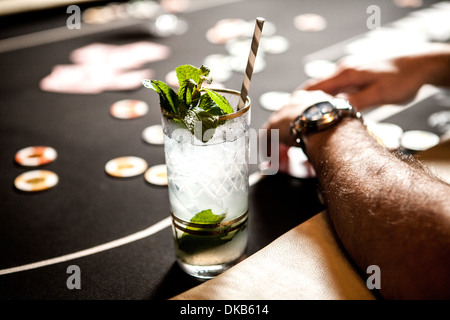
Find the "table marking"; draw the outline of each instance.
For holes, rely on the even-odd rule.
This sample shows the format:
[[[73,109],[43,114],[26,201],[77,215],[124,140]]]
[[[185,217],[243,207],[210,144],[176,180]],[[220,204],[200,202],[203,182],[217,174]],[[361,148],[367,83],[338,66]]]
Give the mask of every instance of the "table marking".
[[[0,270],[0,275],[2,275],[28,270],[33,269],[50,265],[75,259],[83,257],[104,251],[124,245],[145,238],[154,234],[170,226],[171,224],[171,219],[172,218],[168,217],[153,225],[148,228],[138,232],[122,238],[96,246],[91,248],[54,258],[24,265]]]

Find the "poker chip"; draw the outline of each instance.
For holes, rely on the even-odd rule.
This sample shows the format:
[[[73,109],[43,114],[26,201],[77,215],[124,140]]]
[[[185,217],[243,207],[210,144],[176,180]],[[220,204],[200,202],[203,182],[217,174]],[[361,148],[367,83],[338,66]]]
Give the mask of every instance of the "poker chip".
[[[30,171],[20,174],[14,181],[14,186],[19,190],[27,192],[34,192],[46,190],[51,188],[57,185],[59,180],[58,175],[52,171],[44,170],[34,170]]]
[[[232,70],[236,72],[242,73],[246,73],[245,72],[247,65],[247,59],[242,59],[242,57],[238,56],[232,56],[230,60],[230,65]],[[266,66],[266,62],[262,54],[256,57],[256,58],[253,70],[253,74],[258,73],[264,70]]]
[[[126,156],[124,157],[119,157],[111,160],[106,163],[105,167],[105,171],[110,175],[114,177],[124,178],[136,176],[144,173],[148,166],[146,161],[142,158],[131,156]]]
[[[304,64],[304,73],[309,77],[313,79],[322,79],[326,78],[330,76],[336,71],[337,67],[336,63],[326,60],[314,60]]]
[[[294,24],[297,29],[301,31],[310,32],[316,32],[324,30],[327,26],[327,22],[325,18],[324,17],[317,14],[311,13],[307,13],[305,14],[301,14],[295,17],[294,20]]]
[[[243,38],[252,38],[254,30],[254,21],[247,21],[240,19],[228,18],[220,20],[211,28],[206,32],[206,39],[210,42],[214,44],[223,45],[229,41],[234,39]],[[266,21],[264,27],[264,35],[268,37],[273,36],[276,32],[276,28],[274,24],[269,21]],[[248,52],[248,47],[245,51]]]
[[[123,119],[131,119],[141,117],[148,113],[148,104],[143,101],[130,99],[126,99],[115,102],[111,107],[110,110],[111,115],[116,118]]]
[[[261,49],[265,52],[271,54],[280,54],[285,52],[289,49],[290,45],[288,39],[282,36],[274,35],[276,36],[266,37],[262,37],[260,43]]]
[[[209,55],[204,58],[204,63],[210,67],[211,69],[214,67],[219,67],[217,68],[223,67],[227,67],[229,66],[231,57],[229,55],[221,54],[211,54],[213,55]]]
[[[156,17],[160,12],[160,7],[158,3],[151,1],[130,1],[126,3],[126,11],[129,16],[133,18],[140,19],[148,19]]]
[[[162,14],[156,18],[155,22],[150,27],[150,31],[155,35],[159,37],[167,37],[173,35],[182,35],[188,30],[188,26],[187,22],[183,20],[172,14]]]
[[[242,36],[246,29],[247,25],[246,21],[239,19],[223,19],[218,21],[215,25],[206,32],[206,37],[208,41],[214,44],[224,44],[228,41]]]
[[[313,178],[316,174],[312,166],[309,162],[308,159],[301,148],[297,147],[289,147],[287,154],[288,156],[288,164],[287,173],[293,177],[302,178]]]
[[[290,45],[288,39],[282,36],[275,35],[270,37],[262,37],[260,41],[260,53],[276,54],[280,54],[286,52],[289,48]],[[225,48],[230,55],[236,56],[240,56],[246,58],[248,54],[249,49],[251,46],[252,38],[237,38],[229,41],[225,44]]]
[[[405,149],[413,151],[421,151],[426,150],[438,144],[440,140],[439,136],[431,132],[419,130],[410,130],[412,131],[407,131],[403,133],[400,144]]]
[[[428,119],[428,123],[431,127],[435,128],[441,133],[443,133],[450,132],[450,111],[440,111],[430,115]]]
[[[88,24],[104,24],[109,22],[113,20],[115,16],[114,14],[114,10],[112,8],[104,6],[105,7],[99,6],[95,7],[88,8],[83,12],[82,17],[83,21]]]
[[[213,80],[219,82],[224,82],[230,79],[232,75],[232,70],[230,65],[231,59],[230,55],[218,54],[212,54],[204,58],[204,65],[207,65],[211,70],[210,75]],[[248,51],[248,46],[247,49]]]
[[[142,133],[142,139],[146,142],[150,144],[160,145],[164,144],[164,135],[162,125],[153,125],[144,129]]]
[[[161,165],[156,165],[151,167],[146,171],[144,176],[146,181],[151,184],[163,186],[164,185],[168,185],[167,168],[168,167],[164,164],[159,164]]]
[[[382,144],[389,150],[397,150],[400,146],[400,141],[403,133],[403,129],[399,126],[394,124],[388,123],[382,123],[372,122],[366,121],[367,127],[370,132],[377,137]]]
[[[161,0],[160,3],[161,6],[165,11],[173,13],[178,13],[183,12],[189,9],[191,3],[190,0]]]
[[[230,40],[225,44],[225,48],[228,53],[233,56],[237,56],[247,58],[249,49],[250,49],[252,39],[248,38],[235,38],[237,39],[232,39]]]
[[[270,91],[272,92],[267,92],[261,95],[259,101],[261,106],[265,109],[270,111],[274,111],[278,110],[289,102],[291,94],[287,92],[275,91]]]
[[[15,156],[15,161],[22,166],[26,166],[31,167],[44,165],[54,161],[57,157],[57,153],[55,149],[51,147],[45,146],[30,146],[32,147],[27,147],[18,151]]]
[[[423,5],[423,1],[421,0],[394,0],[395,5],[402,8],[417,8]]]
[[[217,82],[225,82],[229,80],[231,78],[232,74],[232,70],[230,68],[224,67],[220,67],[222,68],[218,68],[212,69],[209,75],[213,80],[214,81],[213,86],[217,86]],[[204,85],[206,87],[209,85],[205,82]]]

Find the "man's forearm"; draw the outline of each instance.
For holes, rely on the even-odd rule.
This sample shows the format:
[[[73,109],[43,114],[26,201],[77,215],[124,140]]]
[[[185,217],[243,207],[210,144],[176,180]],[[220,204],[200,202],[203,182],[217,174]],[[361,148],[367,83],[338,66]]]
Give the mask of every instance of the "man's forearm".
[[[369,265],[379,265],[381,272],[381,294],[387,298],[430,298],[449,297],[450,271],[450,187],[434,178],[421,168],[401,160],[382,147],[369,135],[364,127],[358,120],[344,119],[340,124],[330,129],[307,136],[305,140],[307,155],[315,168],[333,225],[345,248],[364,273]],[[431,293],[429,287],[435,288]]]

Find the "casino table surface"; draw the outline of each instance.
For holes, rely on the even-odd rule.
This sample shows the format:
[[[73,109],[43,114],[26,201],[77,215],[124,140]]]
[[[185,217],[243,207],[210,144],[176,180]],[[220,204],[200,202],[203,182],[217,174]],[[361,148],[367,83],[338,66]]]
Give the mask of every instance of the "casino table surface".
[[[105,162],[120,156],[139,156],[151,166],[165,163],[163,146],[145,143],[140,135],[147,126],[161,123],[158,96],[144,87],[131,90],[106,91],[96,94],[76,94],[47,92],[40,89],[39,82],[57,65],[70,63],[69,56],[73,50],[94,43],[121,45],[141,41],[149,41],[169,47],[171,52],[167,59],[149,63],[145,66],[153,70],[153,78],[163,80],[167,73],[180,64],[201,65],[206,55],[226,53],[224,46],[209,43],[204,34],[220,19],[235,18],[251,21],[260,16],[274,24],[277,34],[288,39],[291,47],[282,54],[265,54],[266,65],[263,71],[254,74],[249,94],[252,99],[252,128],[259,129],[273,112],[260,107],[259,96],[268,91],[291,91],[308,79],[303,70],[304,58],[341,43],[367,33],[368,6],[376,4],[381,10],[381,26],[405,17],[414,10],[424,10],[439,1],[424,0],[420,8],[397,7],[393,1],[355,0],[325,1],[267,0],[224,1],[192,1],[192,8],[176,15],[188,23],[185,34],[160,37],[149,32],[149,21],[137,20],[125,25],[116,20],[104,25],[82,25],[78,31],[65,28],[68,15],[64,7],[0,17],[0,148],[0,299],[131,299],[136,300],[167,299],[201,283],[182,272],[176,264],[171,229],[167,223],[169,215],[167,187],[148,184],[142,175],[126,179],[114,178],[105,173]],[[251,186],[249,197],[249,239],[247,255],[253,254],[289,230],[321,211],[323,207],[317,196],[315,178],[303,179],[280,173],[265,177]],[[14,154],[25,146],[50,145],[58,152],[57,160],[42,167],[58,174],[59,182],[55,188],[35,193],[18,191],[13,184],[15,177],[31,169],[16,164]],[[444,94],[429,96],[388,119],[408,130],[417,129],[434,131],[426,122],[424,112],[432,112]],[[108,112],[114,102],[123,99],[139,99],[149,103],[149,111],[144,117],[127,120],[114,119]],[[319,32],[303,32],[296,29],[292,20],[301,13],[318,13],[327,19],[327,28]],[[81,270],[81,289],[68,289],[67,282],[72,264]],[[227,88],[240,90],[244,74],[236,72],[224,84]],[[79,4],[82,10],[105,2]],[[44,38],[55,30],[58,36],[54,38]],[[251,165],[251,173],[257,172],[257,165]]]

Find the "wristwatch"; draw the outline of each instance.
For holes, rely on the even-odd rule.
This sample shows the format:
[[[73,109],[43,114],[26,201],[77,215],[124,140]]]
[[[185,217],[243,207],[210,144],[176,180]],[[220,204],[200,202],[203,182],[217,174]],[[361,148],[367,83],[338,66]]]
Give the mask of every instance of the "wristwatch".
[[[354,110],[354,109],[347,100],[335,98],[328,101],[323,101],[315,104],[309,107],[298,117],[291,123],[291,133],[295,138],[300,147],[305,151],[305,146],[302,137],[304,134],[314,132],[321,131],[336,125],[342,118],[346,117],[360,119],[362,122],[362,117],[360,113]]]

